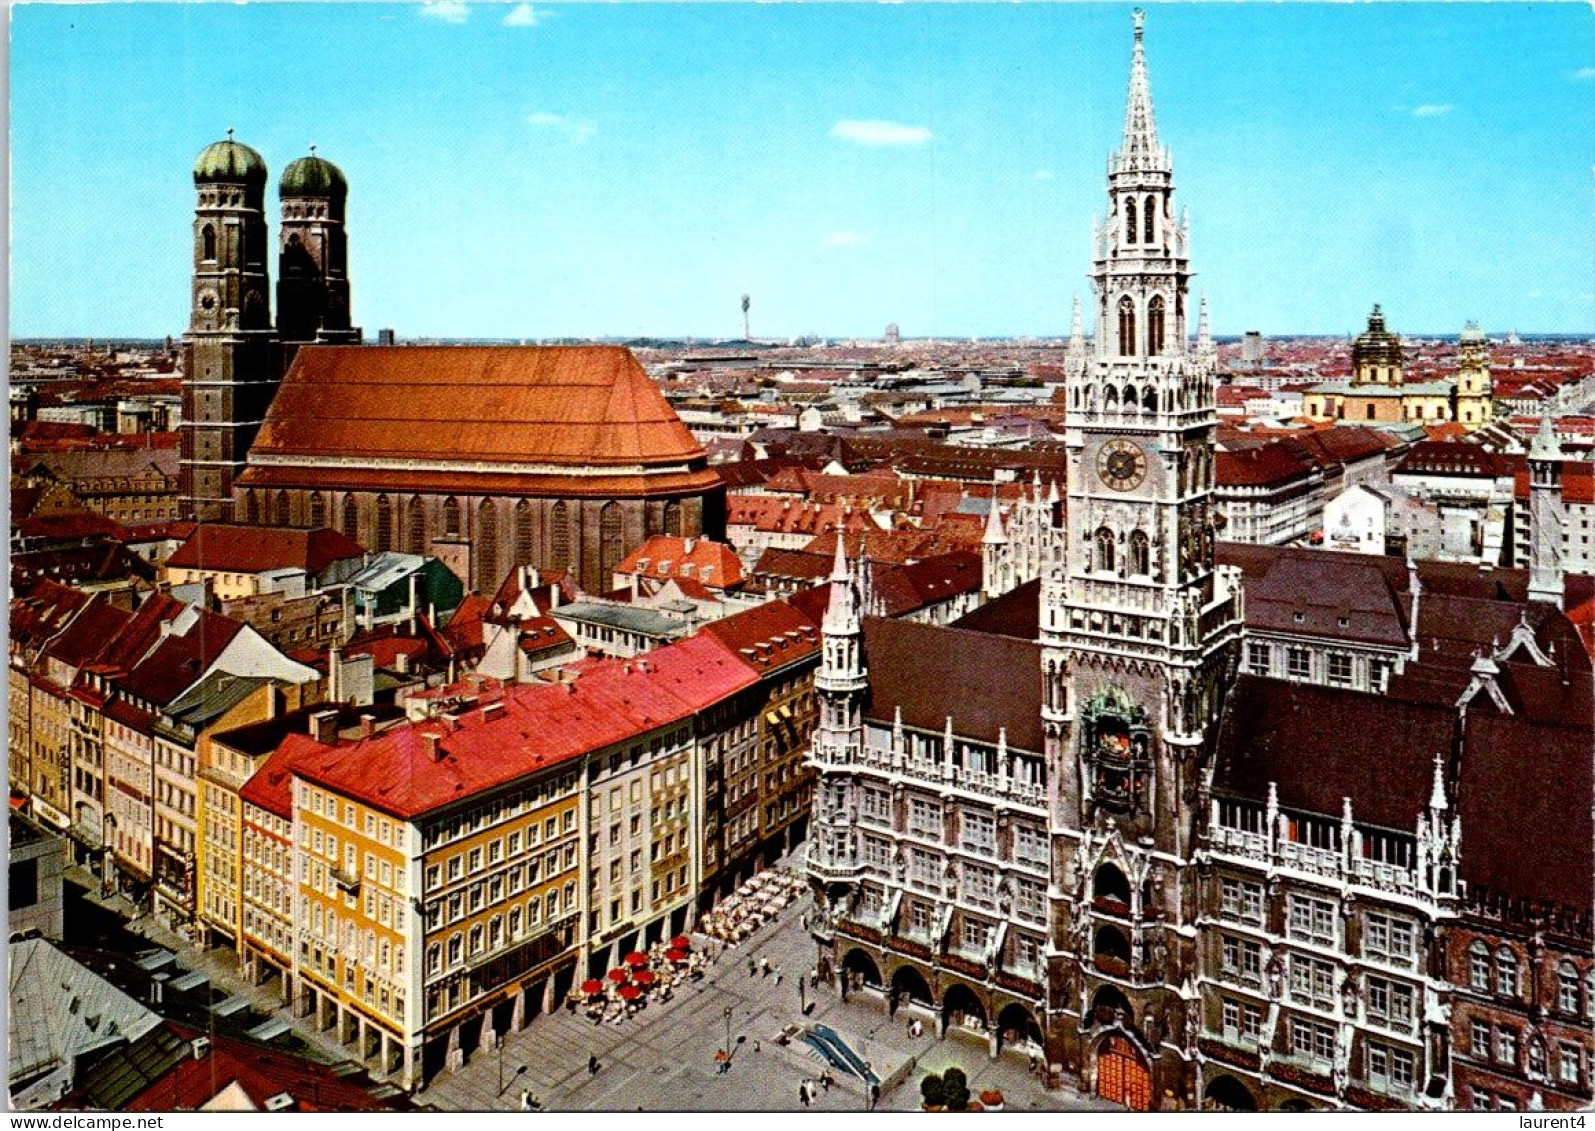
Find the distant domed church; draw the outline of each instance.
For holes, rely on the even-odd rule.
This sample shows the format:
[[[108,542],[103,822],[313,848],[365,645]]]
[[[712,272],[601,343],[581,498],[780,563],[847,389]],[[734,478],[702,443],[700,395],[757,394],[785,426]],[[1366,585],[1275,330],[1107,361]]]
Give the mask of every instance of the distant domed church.
[[[490,592],[518,564],[570,572],[587,591],[605,589],[617,563],[656,534],[723,536],[724,489],[705,454],[628,350],[617,347],[365,347],[351,317],[346,221],[347,181],[336,165],[313,153],[289,164],[281,176],[276,323],[271,320],[265,209],[266,162],[229,133],[197,158],[191,320],[185,343],[180,492],[184,513],[201,520],[337,528],[371,550],[393,549],[439,556],[472,588]]]

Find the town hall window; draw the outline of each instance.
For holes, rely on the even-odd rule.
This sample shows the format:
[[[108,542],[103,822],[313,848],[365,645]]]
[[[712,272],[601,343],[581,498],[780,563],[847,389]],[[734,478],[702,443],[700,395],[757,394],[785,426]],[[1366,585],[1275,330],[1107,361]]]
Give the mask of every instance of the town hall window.
[[[1112,531],[1104,527],[1097,531],[1095,538],[1097,559],[1096,568],[1100,571],[1112,571],[1114,567],[1114,537]]]
[[[1126,356],[1136,354],[1135,337],[1135,318],[1133,301],[1126,295],[1120,299],[1118,307],[1118,326],[1119,354]]]

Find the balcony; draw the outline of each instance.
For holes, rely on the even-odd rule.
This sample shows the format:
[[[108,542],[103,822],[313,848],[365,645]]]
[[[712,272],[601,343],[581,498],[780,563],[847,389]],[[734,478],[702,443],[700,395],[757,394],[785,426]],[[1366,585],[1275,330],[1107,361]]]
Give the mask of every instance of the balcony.
[[[1294,841],[1282,841],[1278,846],[1278,858],[1281,865],[1311,874],[1333,879],[1341,878],[1344,869],[1342,853],[1334,849],[1320,848]]]
[[[895,756],[892,752],[866,746],[855,763],[909,781],[926,784],[938,791],[959,791],[995,801],[1028,806],[1040,809],[1047,805],[1046,787],[1007,776],[982,773],[954,766],[950,768],[943,763]]]
[[[853,855],[842,855],[820,852],[817,845],[812,847],[806,858],[807,867],[810,874],[823,882],[833,882],[844,883],[856,881],[864,872],[864,864]]]
[[[328,872],[335,885],[344,893],[350,895],[358,895],[362,882],[359,873],[351,873],[336,867],[329,867]]]

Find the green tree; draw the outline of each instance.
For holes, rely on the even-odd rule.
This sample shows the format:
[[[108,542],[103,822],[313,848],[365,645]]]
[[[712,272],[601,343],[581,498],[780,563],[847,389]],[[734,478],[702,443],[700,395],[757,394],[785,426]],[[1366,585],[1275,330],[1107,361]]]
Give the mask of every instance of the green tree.
[[[957,1066],[946,1070],[942,1076],[945,1098],[945,1106],[951,1111],[962,1111],[967,1109],[970,1096],[966,1076]]]
[[[946,1091],[943,1078],[936,1074],[932,1073],[927,1075],[922,1079],[920,1090],[924,1104],[928,1107],[941,1107],[946,1105]]]

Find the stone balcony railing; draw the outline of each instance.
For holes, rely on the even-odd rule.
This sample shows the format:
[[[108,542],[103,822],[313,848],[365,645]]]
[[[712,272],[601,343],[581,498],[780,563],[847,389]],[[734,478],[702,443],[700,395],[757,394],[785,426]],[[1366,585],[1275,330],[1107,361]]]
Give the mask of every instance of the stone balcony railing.
[[[1000,774],[988,774],[942,763],[912,758],[865,746],[857,764],[908,780],[929,785],[937,791],[961,791],[998,802],[1043,808],[1047,805],[1046,787]]]
[[[1321,848],[1286,840],[1276,841],[1265,833],[1246,831],[1214,823],[1210,828],[1210,840],[1214,850],[1248,859],[1268,867],[1279,867],[1340,882],[1399,895],[1414,896],[1419,891],[1416,870],[1402,866],[1355,857],[1340,849]]]

